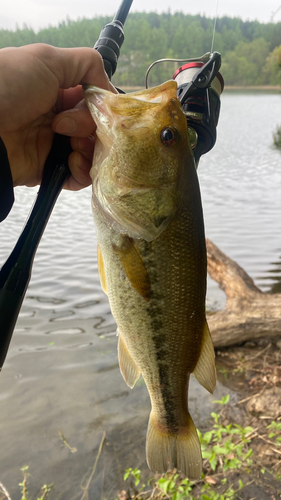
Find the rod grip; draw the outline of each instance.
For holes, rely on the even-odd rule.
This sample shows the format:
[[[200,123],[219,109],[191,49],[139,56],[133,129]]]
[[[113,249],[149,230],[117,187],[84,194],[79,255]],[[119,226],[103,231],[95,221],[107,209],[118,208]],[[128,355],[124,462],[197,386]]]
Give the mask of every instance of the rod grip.
[[[26,290],[30,279],[33,261],[37,248],[57,198],[63,186],[70,175],[70,171],[68,165],[68,157],[72,150],[70,144],[70,137],[62,136],[56,134],[54,138],[53,144],[45,165],[42,181],[36,200],[28,220],[12,252],[0,271],[0,371],[3,365]]]

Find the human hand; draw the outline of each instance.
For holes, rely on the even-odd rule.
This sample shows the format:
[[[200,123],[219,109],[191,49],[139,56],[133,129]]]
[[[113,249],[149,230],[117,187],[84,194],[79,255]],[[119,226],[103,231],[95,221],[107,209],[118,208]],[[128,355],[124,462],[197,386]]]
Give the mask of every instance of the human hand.
[[[95,124],[84,102],[81,84],[92,84],[111,91],[116,91],[109,81],[104,69],[100,54],[94,49],[86,48],[62,49],[43,44],[36,44],[15,48],[0,49],[0,135],[7,149],[14,186],[22,185],[34,186],[40,183],[45,162],[52,145],[54,131],[71,137],[71,146],[73,150],[69,157],[68,162],[72,174],[65,185],[67,189],[78,190],[89,185],[91,181],[89,174],[94,147],[94,138]]]

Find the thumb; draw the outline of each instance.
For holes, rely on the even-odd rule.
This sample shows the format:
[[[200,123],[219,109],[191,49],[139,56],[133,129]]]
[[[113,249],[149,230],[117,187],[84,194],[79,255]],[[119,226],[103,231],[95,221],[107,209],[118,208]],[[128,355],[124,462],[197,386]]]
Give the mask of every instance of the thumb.
[[[82,99],[75,107],[75,105],[83,96],[82,87],[70,88],[76,85],[85,83],[94,85],[111,91],[117,93],[116,89],[109,80],[104,68],[102,59],[100,55],[96,50],[89,48],[75,48],[73,49],[57,49],[61,58],[61,63],[57,66],[59,82],[62,93],[61,102],[58,108],[65,110],[55,116],[52,125],[53,130],[58,133],[78,137],[87,137],[95,131],[96,127],[92,117],[86,105]],[[75,103],[73,99],[77,99]]]

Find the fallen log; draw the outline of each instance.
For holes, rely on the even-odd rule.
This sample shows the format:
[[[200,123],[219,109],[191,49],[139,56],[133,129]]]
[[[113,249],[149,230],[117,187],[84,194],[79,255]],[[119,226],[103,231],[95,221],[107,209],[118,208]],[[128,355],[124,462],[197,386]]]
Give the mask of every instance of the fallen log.
[[[250,277],[236,262],[232,260],[223,253],[207,238],[208,273],[212,279],[214,279],[225,293],[227,298],[225,309],[212,314],[208,314],[208,322],[215,348],[230,346],[247,341],[267,337],[271,338],[276,337],[281,337],[281,294],[270,294],[262,292],[254,283]]]

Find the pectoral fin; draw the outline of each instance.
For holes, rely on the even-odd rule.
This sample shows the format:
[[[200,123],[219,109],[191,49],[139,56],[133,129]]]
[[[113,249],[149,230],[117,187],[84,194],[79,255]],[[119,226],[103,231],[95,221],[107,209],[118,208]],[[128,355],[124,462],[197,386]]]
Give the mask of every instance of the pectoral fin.
[[[201,353],[199,359],[195,368],[193,374],[201,385],[207,390],[211,393],[213,393],[216,383],[216,378],[215,357],[213,345],[210,332],[206,321],[205,323],[203,337],[202,342]]]
[[[104,263],[101,251],[99,245],[97,247],[97,259],[99,276],[101,285],[103,290],[106,295],[107,293],[107,289],[106,280],[105,276]]]
[[[124,239],[121,247],[114,246],[114,250],[118,253],[120,260],[128,278],[132,285],[143,298],[148,301],[150,300],[151,288],[150,280],[149,276],[141,256],[132,239],[128,237],[124,238]]]
[[[126,345],[122,338],[122,336],[119,332],[118,349],[118,355],[120,370],[123,377],[128,386],[132,389],[134,386],[140,375],[140,371],[130,355]]]

